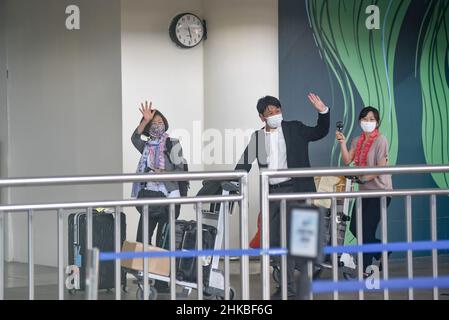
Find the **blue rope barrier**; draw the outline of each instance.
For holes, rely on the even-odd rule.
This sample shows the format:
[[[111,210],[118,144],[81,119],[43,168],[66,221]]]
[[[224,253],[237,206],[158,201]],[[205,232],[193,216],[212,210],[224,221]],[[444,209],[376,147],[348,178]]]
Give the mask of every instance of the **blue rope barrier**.
[[[314,281],[312,284],[312,293],[323,293],[336,291],[343,292],[353,292],[361,290],[370,291],[377,291],[385,289],[396,290],[409,288],[426,289],[435,287],[444,288],[449,288],[449,277],[432,278],[432,276],[412,279],[402,278],[386,280],[379,280],[379,289],[369,289],[366,283],[374,281],[371,277],[363,281],[346,281],[342,282],[326,281]],[[200,256],[233,256],[288,255],[288,250],[284,248],[272,248],[267,250],[261,249],[252,249],[202,250],[166,251],[130,252],[101,252],[99,258],[100,261],[107,261],[119,259],[124,260],[139,258],[166,258],[170,257],[183,258],[192,258]],[[410,242],[412,243],[403,242],[384,244],[373,244],[327,247],[324,248],[324,253],[328,254],[333,253],[381,252],[384,251],[401,251],[414,250],[412,251],[439,249],[449,249],[449,240],[434,241]]]
[[[432,241],[410,242],[397,242],[385,244],[368,244],[360,245],[338,246],[333,247],[331,246],[326,246],[324,249],[324,253],[328,254],[335,253],[354,253],[363,252],[367,253],[387,251],[397,252],[398,251],[406,251],[408,250],[419,251],[436,249],[438,250],[445,249],[449,249],[449,240],[445,240],[443,241]]]
[[[336,291],[341,292],[353,292],[361,290],[370,291],[379,291],[384,289],[395,290],[401,290],[409,288],[420,289],[429,289],[434,287],[445,288],[449,288],[449,277],[441,277],[437,278],[429,277],[420,277],[412,279],[401,278],[386,280],[379,280],[379,289],[370,289],[366,286],[368,281],[372,286],[372,278],[369,278],[364,281],[346,281],[342,282],[324,281],[314,281],[312,284],[312,293],[324,293]]]
[[[104,252],[100,253],[100,261],[104,261],[120,259],[124,260],[136,258],[156,258],[167,257],[190,258],[200,256],[244,256],[275,255],[279,256],[288,254],[288,250],[284,248],[272,248],[267,250],[261,249],[247,249],[243,250],[239,249],[219,250],[194,250],[176,251],[172,252],[168,251],[130,252],[122,252],[118,253],[112,252]],[[360,252],[405,251],[409,250],[416,251],[438,249],[436,250],[449,249],[449,240],[438,241],[406,242],[402,242],[383,244],[347,245],[349,246],[328,246],[324,247],[324,253],[328,254],[335,253],[355,253]]]

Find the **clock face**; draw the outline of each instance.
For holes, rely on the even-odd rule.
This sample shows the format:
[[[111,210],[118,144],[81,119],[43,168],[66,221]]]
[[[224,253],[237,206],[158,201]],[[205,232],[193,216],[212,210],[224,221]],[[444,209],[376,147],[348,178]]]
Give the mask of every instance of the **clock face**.
[[[188,13],[180,15],[173,21],[174,25],[172,26],[174,27],[173,31],[175,38],[175,42],[182,47],[186,48],[190,48],[195,46],[200,43],[204,36],[204,27],[202,22],[197,16]]]

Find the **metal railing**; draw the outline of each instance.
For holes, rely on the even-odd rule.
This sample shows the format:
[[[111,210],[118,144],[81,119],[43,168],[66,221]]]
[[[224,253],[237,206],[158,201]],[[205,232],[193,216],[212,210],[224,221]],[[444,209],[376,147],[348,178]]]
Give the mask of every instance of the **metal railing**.
[[[285,177],[295,178],[333,176],[351,176],[373,174],[377,175],[384,174],[399,174],[438,173],[449,172],[449,165],[439,165],[435,166],[410,166],[355,168],[325,168],[278,170],[263,170],[260,175],[261,191],[262,233],[261,243],[264,250],[268,250],[270,246],[269,229],[269,201],[281,201],[280,209],[281,223],[281,247],[286,248],[286,200],[301,200],[308,201],[316,199],[331,199],[331,241],[333,247],[337,246],[337,211],[336,200],[343,198],[356,198],[357,235],[358,245],[362,245],[362,197],[381,197],[381,232],[382,244],[388,244],[387,231],[387,210],[386,197],[392,197],[405,196],[407,241],[412,243],[412,208],[411,204],[412,196],[430,195],[430,201],[431,241],[437,241],[437,224],[436,195],[449,195],[449,189],[433,189],[421,190],[417,189],[405,190],[371,191],[336,192],[298,193],[288,193],[269,194],[269,179]],[[270,299],[270,261],[268,255],[262,255],[262,296],[264,300]],[[286,256],[283,256],[281,262],[281,276],[282,298],[287,299]],[[438,262],[437,249],[432,249],[432,273],[434,278],[438,278]],[[338,282],[338,273],[337,254],[335,251],[332,255],[332,278],[334,282]],[[383,281],[388,280],[388,255],[386,250],[382,250],[383,270]],[[407,249],[407,271],[409,280],[413,278],[413,268],[412,251]],[[358,251],[358,277],[360,282],[363,278],[363,258],[362,251]],[[433,298],[438,300],[438,287],[433,287]],[[408,298],[413,300],[413,288],[408,287]],[[364,299],[364,290],[360,289],[358,293],[359,299]],[[384,289],[384,299],[389,299],[389,289]],[[333,298],[338,299],[339,295],[338,291],[334,289]],[[311,278],[312,263],[309,262],[308,270]]]
[[[150,176],[137,174],[125,175],[86,176],[70,177],[0,179],[0,188],[22,186],[94,184],[152,181],[221,180],[240,180],[240,195],[142,199],[136,200],[123,200],[4,205],[0,206],[0,299],[4,299],[4,233],[5,229],[4,216],[6,212],[26,211],[28,215],[28,247],[29,267],[28,271],[29,299],[34,299],[34,264],[33,219],[41,210],[57,210],[58,264],[58,298],[64,300],[63,239],[63,219],[67,209],[87,208],[87,249],[91,251],[92,270],[87,271],[91,274],[96,273],[98,256],[92,249],[92,207],[114,207],[116,212],[120,213],[122,207],[143,206],[144,231],[143,229],[144,252],[148,252],[148,206],[157,205],[169,205],[170,240],[170,251],[175,252],[175,204],[196,204],[197,226],[200,231],[202,225],[201,204],[214,202],[225,203],[224,207],[229,208],[229,203],[236,202],[240,203],[240,231],[241,253],[241,299],[249,299],[248,209],[248,176],[246,172],[192,172],[186,173],[154,174]],[[386,197],[405,196],[406,229],[407,242],[412,242],[412,196],[430,195],[430,204],[431,236],[432,241],[437,241],[437,224],[436,195],[449,195],[449,189],[370,191],[269,194],[269,178],[280,177],[303,177],[378,174],[404,174],[449,172],[449,166],[404,166],[398,167],[355,168],[327,168],[273,171],[265,170],[261,172],[262,248],[258,254],[262,254],[262,296],[265,300],[270,298],[269,224],[268,213],[270,201],[281,201],[280,211],[281,215],[281,246],[285,249],[287,243],[286,234],[287,200],[331,199],[332,243],[333,248],[337,245],[336,229],[337,199],[356,198],[357,232],[358,245],[362,245],[362,197],[381,197],[381,224],[382,244],[387,244]],[[176,299],[176,256],[170,256],[170,280],[171,298]],[[115,262],[115,299],[121,299],[120,281],[121,267],[119,257]],[[282,298],[287,299],[286,254],[281,259]],[[116,214],[115,223],[115,253],[120,254],[120,214]],[[229,256],[225,256],[224,298],[229,299]],[[413,263],[412,249],[407,249],[407,272],[409,280],[413,278]],[[148,257],[144,257],[144,299],[148,298]],[[438,277],[438,262],[437,249],[432,247],[432,273],[434,278]],[[332,278],[335,283],[338,279],[337,252],[332,252]],[[228,210],[225,210],[224,249],[229,249]],[[358,279],[363,280],[363,251],[357,251],[358,259]],[[197,289],[202,287],[202,270],[199,256],[197,256]],[[388,280],[388,261],[387,250],[382,250],[384,265],[383,279]],[[198,251],[202,250],[202,232],[197,232]],[[88,289],[96,290],[96,281],[88,283]],[[438,286],[433,288],[433,298],[438,300]],[[96,298],[96,292],[87,290],[88,298]],[[408,287],[409,299],[413,299],[413,287]],[[358,290],[359,299],[364,299],[364,289]],[[389,290],[384,289],[384,298],[389,299]],[[338,299],[339,291],[334,289],[333,298]],[[310,276],[314,267],[309,262],[308,268]],[[198,300],[203,298],[202,291],[198,289]]]
[[[98,253],[92,252],[92,208],[100,207],[109,208],[115,208],[115,252],[120,253],[120,241],[121,237],[120,222],[120,213],[122,207],[144,206],[143,218],[144,223],[143,234],[144,243],[143,247],[144,252],[148,251],[148,206],[157,205],[169,205],[170,240],[170,251],[175,251],[175,204],[195,204],[199,231],[202,230],[202,224],[200,206],[205,203],[225,203],[227,208],[230,202],[236,202],[240,204],[240,240],[242,249],[248,249],[248,173],[239,171],[233,172],[199,172],[177,173],[161,173],[149,175],[133,174],[90,176],[23,178],[0,179],[0,188],[23,186],[38,186],[117,183],[152,181],[182,181],[205,180],[240,180],[240,194],[236,195],[205,196],[170,198],[159,198],[131,200],[94,201],[33,204],[13,204],[0,206],[0,300],[4,299],[5,280],[4,275],[4,236],[5,232],[4,217],[5,213],[10,212],[28,211],[28,272],[29,300],[34,299],[34,261],[33,218],[37,212],[44,210],[56,210],[57,214],[58,268],[58,299],[64,299],[63,232],[63,221],[65,210],[87,208],[87,250],[91,264],[98,258]],[[242,299],[249,299],[249,256],[241,256],[241,291]],[[170,257],[170,274],[171,298],[176,300],[176,274],[175,257]],[[120,259],[115,259],[115,299],[121,299],[120,280],[121,271]],[[144,258],[144,299],[148,299],[148,267],[147,258]],[[202,288],[202,268],[198,257],[198,267],[197,288]],[[229,256],[225,265],[225,289],[229,287]],[[229,245],[229,227],[225,225],[225,250]],[[202,232],[197,232],[197,243],[202,244]],[[88,290],[97,287],[95,282],[88,283]],[[88,298],[96,298],[92,291],[87,290]],[[198,298],[202,299],[202,291],[198,289]],[[225,211],[225,222],[229,221],[226,216],[230,213]],[[96,266],[88,272],[95,273]],[[229,292],[225,292],[225,298],[229,298]]]

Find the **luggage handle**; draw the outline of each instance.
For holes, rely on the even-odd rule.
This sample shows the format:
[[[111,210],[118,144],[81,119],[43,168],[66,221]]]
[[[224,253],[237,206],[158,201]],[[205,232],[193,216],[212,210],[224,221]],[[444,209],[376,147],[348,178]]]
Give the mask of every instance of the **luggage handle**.
[[[231,192],[235,192],[239,191],[239,182],[233,181],[225,181],[221,183],[221,186],[223,190]]]

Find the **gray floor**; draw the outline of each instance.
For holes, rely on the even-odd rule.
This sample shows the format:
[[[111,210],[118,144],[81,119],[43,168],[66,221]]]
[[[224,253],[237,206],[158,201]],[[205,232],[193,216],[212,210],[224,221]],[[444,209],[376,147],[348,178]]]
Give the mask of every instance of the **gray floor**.
[[[21,263],[7,263],[5,270],[5,278],[6,282],[5,295],[5,300],[20,300],[28,298],[28,265]],[[57,299],[58,290],[57,283],[57,268],[50,267],[35,265],[35,299],[42,300],[50,300]],[[252,260],[250,264],[250,298],[254,300],[261,299],[261,289],[260,262]],[[414,276],[432,276],[431,259],[426,257],[414,258]],[[390,260],[389,273],[390,278],[402,277],[406,277],[406,261],[402,260]],[[230,276],[231,286],[236,289],[236,299],[239,299],[240,275],[239,261],[231,261],[231,274]],[[135,300],[136,296],[137,286],[132,277],[127,280],[128,286],[128,292],[122,292],[122,300]],[[440,276],[449,276],[449,256],[439,256],[438,272]],[[414,294],[415,300],[425,300],[433,298],[431,289],[427,290],[415,290]],[[390,291],[390,300],[404,299],[408,299],[407,290]],[[73,294],[65,291],[65,299],[70,300],[80,300],[85,299],[84,291]],[[115,295],[113,290],[109,291],[99,290],[99,299],[106,300],[115,299]],[[365,299],[370,300],[379,300],[383,299],[383,293],[369,292],[365,291]],[[357,293],[340,293],[339,299],[344,300],[358,299]],[[440,289],[440,294],[439,299],[449,300],[449,288]],[[320,294],[313,297],[318,300],[332,299],[332,294]],[[319,279],[331,279],[331,270],[325,270]],[[170,299],[170,295],[166,293],[158,293],[158,299],[163,300]],[[188,297],[179,297],[179,299],[196,299],[196,292],[194,289]],[[275,292],[276,284],[272,279],[271,284],[271,292]]]

